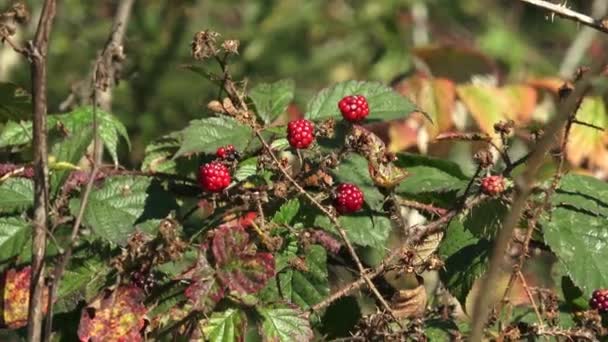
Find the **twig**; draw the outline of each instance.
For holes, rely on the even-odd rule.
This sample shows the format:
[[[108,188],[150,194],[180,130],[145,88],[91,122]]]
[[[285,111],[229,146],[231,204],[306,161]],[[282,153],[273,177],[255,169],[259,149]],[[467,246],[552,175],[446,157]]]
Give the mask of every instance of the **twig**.
[[[595,129],[600,131],[604,131],[605,129],[602,127],[589,123],[580,121],[575,119],[571,122],[574,124],[580,125]]]
[[[438,219],[423,225],[410,228],[410,233],[404,245],[400,248],[395,249],[387,256],[383,260],[380,264],[370,272],[367,273],[368,277],[372,279],[382,274],[389,269],[397,257],[401,255],[405,255],[409,250],[427,236],[437,232],[444,228],[448,223],[452,219],[463,210],[462,206],[458,205]],[[328,306],[332,303],[340,298],[349,294],[359,289],[366,284],[365,280],[360,278],[336,291],[331,295],[320,302],[311,307],[312,312],[316,312]],[[487,197],[483,196],[470,197],[466,202],[464,208],[470,208],[482,202]]]
[[[608,29],[605,25],[601,20],[596,20],[591,17],[581,13],[571,10],[564,6],[557,4],[552,3],[544,0],[519,0],[521,1],[546,10],[550,12],[554,15],[577,22],[595,29],[602,32],[608,33]]]
[[[367,273],[344,229],[334,214],[332,213],[307,192],[303,187],[290,176],[265,140],[260,132],[256,130],[256,135],[267,151],[281,172],[298,191],[302,194],[314,205],[327,216],[335,227],[346,246],[357,267],[361,277],[378,300],[382,305],[386,311],[390,313],[393,318],[398,322],[389,304],[384,299],[380,293],[366,273]]]
[[[48,163],[47,128],[46,116],[47,112],[47,57],[49,38],[56,10],[56,0],[45,0],[35,36],[33,42],[28,42],[26,52],[31,64],[32,87],[34,116],[33,121],[34,177],[34,200],[32,258],[32,275],[29,301],[27,337],[27,341],[40,341],[43,314],[44,272],[44,259],[46,247],[46,236],[48,219],[49,203]]]
[[[493,250],[488,271],[480,289],[480,294],[475,303],[470,341],[480,341],[483,334],[483,329],[487,321],[489,310],[491,289],[496,282],[500,272],[500,266],[504,253],[526,204],[527,199],[531,192],[535,177],[543,161],[546,154],[554,142],[556,135],[577,109],[582,96],[589,89],[592,76],[598,72],[601,64],[597,64],[581,79],[562,105],[559,111],[552,121],[547,125],[544,135],[538,142],[528,158],[528,163],[525,171],[516,181],[516,192],[511,210],[503,221],[503,227],[499,232]]]
[[[581,61],[586,54],[594,39],[597,35],[598,31],[590,27],[584,27],[578,34],[567,50],[561,64],[559,72],[560,77],[567,79],[572,77]],[[608,10],[608,1],[604,0],[594,0],[592,7],[592,15],[598,18],[604,16]]]
[[[399,205],[415,209],[439,216],[443,216],[447,213],[446,209],[434,206],[430,204],[426,204],[414,201],[398,198],[395,200]]]
[[[544,327],[544,322],[537,305],[536,304],[533,296],[528,286],[524,276],[521,271],[520,269],[516,272],[518,277],[519,278],[523,288],[530,301],[536,316],[539,323],[539,327],[542,328]]]

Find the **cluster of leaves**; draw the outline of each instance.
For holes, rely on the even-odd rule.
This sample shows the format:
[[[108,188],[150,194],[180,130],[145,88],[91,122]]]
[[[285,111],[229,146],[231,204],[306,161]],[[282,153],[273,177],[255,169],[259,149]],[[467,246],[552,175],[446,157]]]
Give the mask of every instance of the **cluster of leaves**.
[[[436,256],[442,260],[441,281],[464,309],[465,315],[446,318],[438,314],[439,299],[425,313],[426,301],[421,301],[423,316],[409,321],[409,331],[415,331],[422,318],[426,337],[440,340],[450,334],[465,334],[476,286],[488,267],[494,239],[512,196],[512,188],[493,198],[480,193],[476,175],[468,175],[454,162],[415,154],[393,153],[374,132],[389,130],[416,121],[434,139],[452,129],[456,101],[462,101],[482,131],[507,154],[511,139],[493,127],[508,118],[529,125],[530,108],[513,107],[512,95],[537,91],[523,86],[480,86],[447,79],[415,75],[399,85],[415,102],[379,83],[350,81],[335,84],[311,98],[303,116],[321,128],[314,147],[294,153],[287,142],[284,121],[288,105],[293,101],[295,84],[289,80],[257,85],[246,93],[229,93],[213,116],[195,120],[183,129],[160,138],[148,146],[140,171],[119,168],[116,151],[121,137],[128,141],[124,126],[111,114],[85,107],[65,114],[49,115],[51,226],[47,257],[49,269],[56,267],[64,249],[71,248],[70,230],[84,203],[83,228],[73,249],[74,255],[62,278],[53,310],[57,337],[97,341],[159,339],[176,336],[215,341],[249,340],[278,341],[309,341],[315,336],[337,337],[376,330],[375,339],[395,328],[365,329],[372,323],[379,324],[374,315],[360,319],[377,305],[367,291],[324,305],[331,291],[358,280],[348,248],[341,248],[348,241],[367,266],[376,267],[389,251],[402,245],[409,237],[399,203],[406,200],[422,209],[425,221],[440,218],[450,211],[458,211],[440,233],[422,237],[409,258],[403,257],[393,276],[376,281],[385,296],[402,300],[409,289],[421,290],[419,278],[409,276],[431,270]],[[586,324],[572,318],[576,312],[584,312],[592,290],[608,285],[607,253],[608,185],[591,177],[573,174],[565,176],[552,199],[551,208],[539,220],[540,233],[533,238],[558,260],[555,272],[557,298],[545,298],[542,315],[554,326],[566,329]],[[30,212],[33,205],[33,180],[17,167],[0,175],[0,268],[4,273],[2,317],[4,326],[17,330],[24,327],[30,274]],[[224,193],[203,193],[195,182],[198,165],[215,159],[215,150],[230,143],[239,151],[240,159],[227,162],[235,180]],[[3,116],[0,146],[16,159],[26,158],[31,141],[31,123],[14,110]],[[334,184],[354,183],[364,192],[365,204],[363,211],[336,217],[347,236],[343,242],[328,209]],[[100,166],[100,175],[92,181],[78,168],[92,139],[94,115],[97,121],[98,134],[114,164]],[[337,104],[342,97],[354,94],[366,96],[371,112],[362,126],[343,123]],[[507,322],[538,323],[523,304]],[[482,172],[500,174],[511,165],[505,162],[480,166]],[[10,86],[4,96],[19,109],[25,99]],[[604,107],[592,98],[583,101],[582,113]],[[83,201],[84,184],[94,181],[88,201]],[[428,114],[434,122],[421,121],[415,112]],[[309,193],[305,197],[291,182],[292,178]],[[541,179],[538,187],[549,187],[551,183]],[[479,200],[467,208],[466,199]]]

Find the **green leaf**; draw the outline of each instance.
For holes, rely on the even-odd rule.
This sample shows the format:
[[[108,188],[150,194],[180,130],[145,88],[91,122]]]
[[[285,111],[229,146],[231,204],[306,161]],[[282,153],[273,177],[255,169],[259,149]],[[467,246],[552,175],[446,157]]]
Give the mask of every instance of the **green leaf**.
[[[245,313],[239,309],[232,308],[222,312],[214,312],[209,319],[202,321],[201,325],[204,336],[207,341],[216,342],[223,342],[244,341],[244,337],[247,325],[247,318]]]
[[[92,127],[85,126],[81,129],[73,132],[67,137],[54,144],[51,151],[51,155],[54,156],[57,162],[66,162],[72,164],[77,164],[80,159],[85,155],[87,148],[90,144],[93,138],[93,132]],[[51,188],[51,192],[55,193],[67,178],[71,170],[57,170],[52,173],[50,178]]]
[[[211,153],[216,151],[219,147],[230,144],[234,145],[236,149],[240,151],[245,150],[253,135],[252,129],[248,126],[241,123],[230,117],[223,116],[221,117],[213,117],[191,121],[189,125],[181,133],[183,137],[183,142],[175,157],[193,153]]]
[[[11,146],[17,146],[24,145],[28,143],[32,140],[32,121],[8,121],[4,126],[0,134],[0,148]]]
[[[429,341],[451,341],[453,336],[452,332],[459,330],[457,325],[453,321],[449,321],[437,319],[432,319],[425,321],[425,327],[424,332]]]
[[[477,237],[490,239],[494,237],[502,225],[502,221],[509,209],[505,203],[497,199],[491,199],[480,204],[472,208],[468,213],[463,223],[464,227],[474,234]]]
[[[577,175],[569,175],[563,178],[561,185],[552,200],[554,208],[549,217],[543,217],[542,224],[545,241],[557,256],[559,261],[576,286],[580,288],[588,299],[594,289],[605,287],[608,282],[608,231],[608,205],[606,201],[608,193],[608,184],[587,176]]]
[[[181,144],[181,142],[177,134],[169,134],[158,139],[146,146],[144,159],[141,167],[142,171],[163,172],[175,172],[177,162],[171,158],[179,148]]]
[[[415,105],[411,103],[408,99],[395,92],[390,88],[379,83],[372,82],[346,81],[325,89],[318,93],[308,104],[307,111],[305,117],[310,120],[341,119],[341,114],[338,108],[338,102],[344,97],[350,95],[362,95],[366,97],[370,108],[370,113],[366,120],[373,121],[383,121],[408,117],[407,116],[416,109]]]
[[[334,169],[333,173],[335,180],[339,183],[352,183],[357,185],[361,189],[364,194],[365,203],[373,209],[380,210],[382,207],[384,200],[384,196],[378,190],[374,184],[369,174],[368,163],[365,158],[358,154],[351,153]]]
[[[0,213],[9,213],[19,211],[23,211],[33,205],[34,191],[34,185],[32,180],[23,178],[9,178],[0,184]]]
[[[159,183],[146,177],[138,176],[119,176],[106,179],[102,187],[91,192],[88,204],[84,214],[84,224],[92,229],[93,233],[100,238],[122,245],[127,242],[128,237],[135,229],[135,225],[149,220],[166,218],[170,211],[177,208],[177,204],[171,194],[164,190]],[[80,205],[80,199],[74,199],[69,202],[72,215],[77,215]]]
[[[296,304],[303,309],[307,309],[329,295],[329,287],[327,265],[327,257],[325,249],[318,245],[313,245],[307,252],[305,261],[307,269],[305,272],[291,268],[287,268],[276,276],[262,292],[262,298],[268,302],[275,301],[279,298],[290,303]]]
[[[305,314],[299,310],[288,306],[276,305],[268,307],[261,307],[257,309],[263,319],[260,329],[260,334],[264,342],[307,342],[313,339],[313,333],[308,320]]]
[[[287,225],[291,224],[291,223],[298,213],[300,208],[300,203],[298,199],[292,199],[282,204],[278,211],[274,214],[272,221],[277,224],[282,225]]]
[[[31,227],[25,220],[20,217],[2,217],[0,220],[0,263],[1,263],[15,256],[19,255],[28,238]]]
[[[123,137],[126,141],[130,149],[130,143],[126,127],[113,115],[98,109],[96,111],[97,117],[98,133],[105,147],[115,163],[118,163],[117,154],[117,149],[119,136]],[[65,114],[48,116],[48,127],[49,131],[57,129],[64,134],[72,135],[80,132],[86,128],[92,128],[93,122],[93,107],[80,107],[71,112]],[[4,130],[0,136],[0,147],[15,145],[22,145],[31,143],[32,135],[32,123],[29,121],[22,121],[19,128],[14,124]],[[11,141],[12,138],[18,138],[14,141]]]
[[[383,248],[392,228],[391,222],[388,217],[372,213],[368,209],[354,214],[340,216],[339,221],[341,225],[345,230],[350,241],[360,246],[368,246],[376,248]],[[331,232],[338,234],[334,226],[330,220],[320,212],[316,217],[314,224],[315,225]]]
[[[29,93],[22,88],[14,84],[10,83],[0,82],[0,120],[17,120],[31,115],[32,111],[31,97]]]
[[[245,160],[239,163],[234,175],[234,178],[238,181],[242,181],[256,174],[258,161],[257,157],[253,157]]]
[[[72,259],[67,269],[66,269],[58,290],[58,302],[55,308],[55,313],[71,311],[77,307],[80,300],[84,299],[89,300],[100,291],[105,282],[107,274],[111,271],[111,268],[97,256],[88,255],[84,258],[76,258]]]
[[[275,120],[280,114],[284,113],[294,96],[295,85],[293,80],[283,80],[273,83],[261,83],[252,88],[249,94],[250,97],[254,103],[258,114],[266,124],[268,124]]]
[[[130,149],[130,142],[126,128],[114,115],[99,109],[95,109],[98,131],[100,138],[115,164],[118,164],[117,151],[119,136],[124,138]],[[65,114],[49,116],[49,130],[58,125],[62,125],[63,129],[67,130],[68,134],[73,134],[81,130],[86,127],[92,127],[93,123],[93,119],[94,107],[80,107],[71,112]]]
[[[471,232],[467,230],[458,222],[453,221],[448,228],[446,235],[439,248],[438,253],[445,261],[445,266],[440,273],[441,278],[444,283],[452,295],[453,295],[464,305],[467,296],[476,280],[484,274],[488,267],[490,250],[491,244],[486,240],[476,238]]]
[[[469,178],[463,173],[458,165],[449,161],[418,155],[402,153],[398,155],[398,159],[394,164],[407,170],[411,174],[404,180],[400,184],[395,191],[399,194],[416,194],[426,192],[449,191],[465,188]]]

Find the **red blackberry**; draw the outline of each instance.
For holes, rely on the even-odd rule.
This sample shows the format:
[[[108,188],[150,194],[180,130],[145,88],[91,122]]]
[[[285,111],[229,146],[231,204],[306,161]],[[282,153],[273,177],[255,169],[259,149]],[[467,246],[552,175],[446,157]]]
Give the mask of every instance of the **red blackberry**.
[[[217,158],[222,159],[226,159],[233,160],[238,159],[237,153],[233,145],[228,145],[217,148],[216,154]]]
[[[365,97],[361,95],[351,95],[343,98],[339,101],[338,106],[341,112],[344,119],[350,122],[357,122],[362,120],[369,115],[369,106]]]
[[[592,308],[597,310],[601,313],[605,313],[608,312],[608,289],[598,289],[593,292],[592,297],[589,302],[589,304]]]
[[[502,176],[498,175],[493,175],[485,177],[481,181],[481,186],[480,184],[481,191],[485,194],[492,196],[496,196],[504,192],[506,186],[505,184],[505,180]]]
[[[293,148],[300,149],[305,149],[309,147],[314,140],[314,125],[312,122],[305,119],[298,119],[289,123],[287,127],[287,138],[290,144]]]
[[[336,208],[340,213],[344,214],[353,213],[360,210],[362,208],[364,200],[364,196],[362,192],[356,185],[348,183],[344,183],[339,185],[336,190],[335,204]]]
[[[212,192],[220,192],[226,188],[231,182],[231,176],[227,167],[222,164],[218,162],[212,162],[202,165],[199,169],[199,183],[202,188],[207,191]]]

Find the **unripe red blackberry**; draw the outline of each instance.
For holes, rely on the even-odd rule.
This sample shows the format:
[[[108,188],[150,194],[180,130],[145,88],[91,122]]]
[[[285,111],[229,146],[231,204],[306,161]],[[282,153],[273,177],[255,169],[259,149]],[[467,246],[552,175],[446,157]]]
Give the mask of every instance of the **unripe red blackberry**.
[[[226,188],[231,182],[231,176],[227,167],[222,164],[218,162],[212,162],[202,165],[199,169],[199,183],[202,188],[207,191],[212,192],[220,192]]]
[[[236,160],[240,157],[234,146],[232,144],[220,147],[216,150],[216,157],[223,160]]]
[[[498,175],[492,175],[486,177],[482,179],[480,187],[482,192],[490,196],[496,196],[504,192],[506,187],[505,180],[502,176]]]
[[[608,312],[608,289],[598,289],[593,292],[592,297],[589,302],[589,304],[592,308],[597,310],[601,313],[605,313]]]
[[[362,192],[356,185],[348,183],[344,183],[339,185],[336,190],[335,205],[336,209],[342,214],[354,213],[358,211],[362,208],[364,201],[364,196]]]
[[[298,149],[305,149],[309,147],[314,140],[314,125],[312,122],[305,119],[299,119],[290,122],[287,127],[287,138],[289,142],[291,147]]]
[[[365,97],[361,95],[351,95],[343,98],[339,101],[338,106],[341,112],[344,119],[350,122],[357,122],[362,120],[369,115],[369,106]]]

